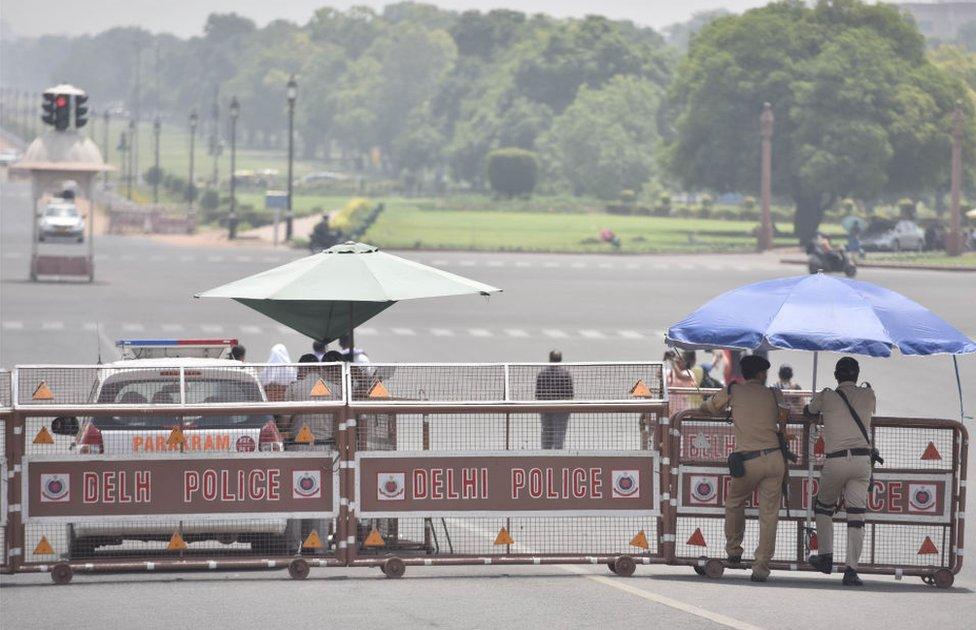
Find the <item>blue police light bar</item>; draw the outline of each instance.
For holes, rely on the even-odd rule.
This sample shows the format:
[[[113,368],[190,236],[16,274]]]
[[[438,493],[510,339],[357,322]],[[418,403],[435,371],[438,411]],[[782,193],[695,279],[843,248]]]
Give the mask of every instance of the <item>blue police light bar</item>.
[[[116,341],[116,346],[120,348],[124,358],[134,358],[138,359],[151,358],[199,357],[204,358],[219,358],[232,347],[238,344],[238,340],[234,338],[214,338],[210,339],[121,339]]]
[[[238,345],[238,340],[234,338],[226,338],[222,339],[121,339],[116,341],[116,346],[124,348],[129,347],[161,347],[184,346],[231,346]]]

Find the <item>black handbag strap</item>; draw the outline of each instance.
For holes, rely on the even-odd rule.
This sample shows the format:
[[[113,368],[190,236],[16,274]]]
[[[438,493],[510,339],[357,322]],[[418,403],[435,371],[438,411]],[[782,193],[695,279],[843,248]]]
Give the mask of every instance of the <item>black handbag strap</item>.
[[[874,447],[869,437],[866,429],[862,421],[844,393],[838,389],[835,391],[841,398],[845,404],[858,427],[862,435],[866,441],[869,447]]]

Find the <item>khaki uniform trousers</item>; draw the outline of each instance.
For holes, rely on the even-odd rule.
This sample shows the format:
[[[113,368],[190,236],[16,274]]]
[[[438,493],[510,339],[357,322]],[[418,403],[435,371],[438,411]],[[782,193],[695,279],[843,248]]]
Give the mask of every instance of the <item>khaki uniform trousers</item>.
[[[769,563],[774,553],[779,512],[782,494],[781,485],[785,470],[785,465],[782,453],[777,450],[745,462],[745,473],[743,477],[731,479],[729,495],[726,500],[725,517],[726,551],[729,556],[741,556],[743,552],[742,544],[745,530],[745,505],[758,486],[759,499],[759,542],[755,551],[752,569],[753,574],[760,577],[766,577],[769,573]]]
[[[847,545],[846,564],[856,571],[862,550],[867,496],[871,473],[871,456],[853,456],[849,454],[845,457],[827,458],[821,471],[820,484],[814,508],[818,542],[818,554],[833,554],[833,517],[839,499],[843,498],[847,517]]]

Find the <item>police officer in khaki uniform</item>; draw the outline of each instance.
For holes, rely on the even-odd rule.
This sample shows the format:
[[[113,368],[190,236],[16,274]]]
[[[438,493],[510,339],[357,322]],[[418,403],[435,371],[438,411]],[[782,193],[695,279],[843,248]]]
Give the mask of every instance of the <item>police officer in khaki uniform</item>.
[[[839,499],[843,499],[847,518],[847,532],[846,565],[843,578],[844,586],[860,586],[862,583],[856,572],[862,549],[867,496],[871,475],[873,446],[870,440],[871,422],[876,406],[875,394],[869,384],[858,388],[859,363],[851,357],[843,357],[837,362],[834,374],[838,384],[836,391],[827,388],[815,395],[805,409],[806,414],[822,414],[826,460],[821,472],[819,490],[815,500],[814,509],[820,555],[811,555],[807,561],[825,574],[831,574],[833,567],[833,517]],[[863,429],[859,427],[855,416],[860,419]]]
[[[779,511],[782,497],[781,485],[786,470],[777,435],[781,428],[778,419],[782,401],[780,392],[765,386],[770,363],[760,356],[750,355],[739,361],[745,382],[732,384],[703,403],[700,409],[715,415],[730,404],[734,428],[735,450],[744,459],[745,476],[732,478],[725,506],[725,518],[726,550],[730,564],[740,564],[743,551],[742,544],[745,528],[745,504],[758,486],[759,502],[759,541],[752,566],[751,581],[765,582],[769,574],[769,563],[774,552]]]

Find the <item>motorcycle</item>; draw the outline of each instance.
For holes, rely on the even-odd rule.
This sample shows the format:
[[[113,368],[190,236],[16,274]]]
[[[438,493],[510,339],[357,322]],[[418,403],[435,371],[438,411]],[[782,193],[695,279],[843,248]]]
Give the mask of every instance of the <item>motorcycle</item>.
[[[847,277],[856,277],[857,269],[855,261],[843,247],[837,248],[831,247],[829,240],[824,234],[819,236],[807,245],[808,267],[810,274],[814,274],[822,272],[831,273],[843,272]]]

